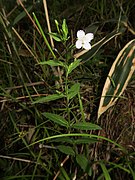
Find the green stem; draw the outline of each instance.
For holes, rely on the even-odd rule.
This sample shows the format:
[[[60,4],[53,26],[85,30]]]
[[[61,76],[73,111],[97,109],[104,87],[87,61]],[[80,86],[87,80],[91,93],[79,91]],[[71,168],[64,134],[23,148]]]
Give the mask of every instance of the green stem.
[[[66,100],[66,108],[68,116],[68,122],[70,125],[70,113],[69,104],[68,91],[68,75],[66,74],[65,86]]]

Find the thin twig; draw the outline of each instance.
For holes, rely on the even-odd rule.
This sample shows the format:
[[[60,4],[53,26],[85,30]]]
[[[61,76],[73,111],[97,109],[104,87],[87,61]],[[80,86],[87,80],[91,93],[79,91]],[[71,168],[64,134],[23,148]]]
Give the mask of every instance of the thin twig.
[[[20,97],[14,98],[15,100],[19,100],[31,98],[28,96],[24,96]],[[31,97],[37,97],[44,96],[48,96],[48,94],[33,94],[35,95],[31,95]],[[13,100],[14,99],[9,98],[11,99],[5,99],[5,96],[2,101],[1,99],[0,102],[3,102],[1,103],[5,102]]]
[[[17,36],[26,48],[34,58],[35,60],[36,58],[36,62],[39,63],[36,56],[34,54],[25,42],[19,34],[15,29],[13,26],[12,29]]]
[[[41,81],[41,82],[27,83],[26,82],[25,86],[29,87],[32,86],[41,85],[45,84],[45,83]],[[12,90],[15,89],[19,89],[24,87],[24,85],[20,85],[21,86],[17,86],[5,88],[6,89]]]
[[[134,35],[135,35],[135,31],[132,29],[130,27],[127,23],[128,22],[123,22],[124,25],[128,30],[129,31]]]
[[[11,160],[20,161],[28,163],[32,163],[36,164],[41,165],[40,163],[29,160],[25,159],[17,158],[8,156],[0,155],[0,158],[10,159]]]

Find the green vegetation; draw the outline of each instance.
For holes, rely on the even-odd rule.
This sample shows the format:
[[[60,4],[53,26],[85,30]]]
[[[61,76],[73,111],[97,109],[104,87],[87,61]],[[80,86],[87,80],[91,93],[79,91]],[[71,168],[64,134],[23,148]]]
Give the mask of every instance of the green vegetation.
[[[114,0],[58,0],[54,1],[38,0],[1,0],[0,3],[0,115],[0,180],[7,180],[15,179],[46,180],[86,180],[92,179],[104,180],[135,179],[135,99],[135,78],[134,74],[135,66],[135,25],[134,21],[135,7],[135,2],[132,0],[126,1]],[[86,33],[94,33],[94,38],[90,43],[92,46],[91,50],[77,49],[75,45],[77,38],[77,31],[82,29]]]

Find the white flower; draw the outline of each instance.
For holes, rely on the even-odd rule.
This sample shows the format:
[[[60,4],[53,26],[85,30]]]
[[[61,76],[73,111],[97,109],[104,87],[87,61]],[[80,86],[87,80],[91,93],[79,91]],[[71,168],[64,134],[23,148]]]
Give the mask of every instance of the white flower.
[[[90,42],[94,37],[93,33],[89,33],[85,34],[86,33],[82,30],[80,30],[77,32],[77,36],[78,40],[76,42],[76,48],[79,49],[82,47],[83,48],[87,50],[91,49],[91,45]]]

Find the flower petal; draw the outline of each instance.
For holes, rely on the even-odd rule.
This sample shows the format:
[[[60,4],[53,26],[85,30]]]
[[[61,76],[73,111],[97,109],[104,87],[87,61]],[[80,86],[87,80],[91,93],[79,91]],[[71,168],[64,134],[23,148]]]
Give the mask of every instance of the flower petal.
[[[78,39],[82,39],[85,35],[85,32],[83,30],[79,30],[78,32],[77,30],[77,35]]]
[[[79,49],[82,47],[82,41],[78,40],[76,42],[76,48]]]
[[[94,38],[94,34],[92,33],[87,33],[85,36],[85,41],[89,42]]]
[[[89,42],[85,42],[83,45],[83,48],[87,50],[90,50],[91,48],[91,46]]]

